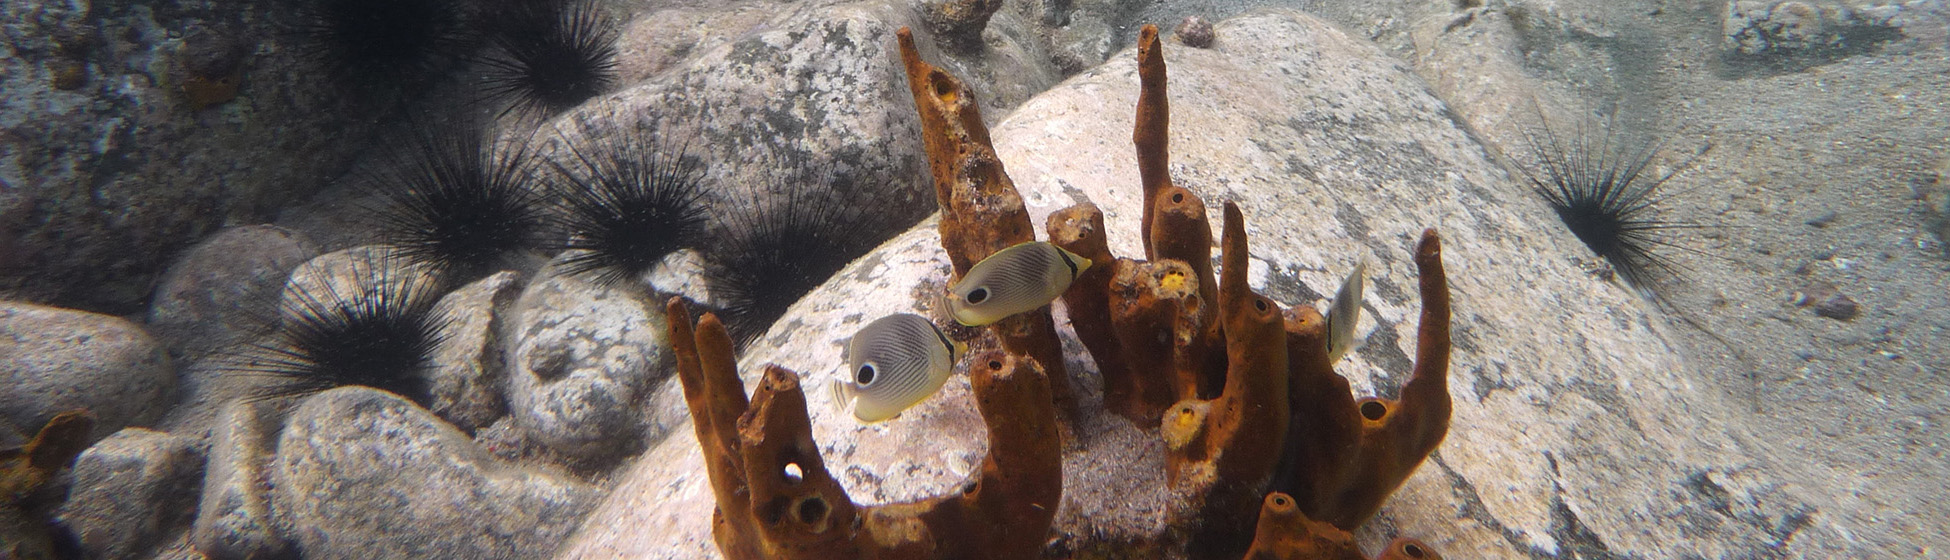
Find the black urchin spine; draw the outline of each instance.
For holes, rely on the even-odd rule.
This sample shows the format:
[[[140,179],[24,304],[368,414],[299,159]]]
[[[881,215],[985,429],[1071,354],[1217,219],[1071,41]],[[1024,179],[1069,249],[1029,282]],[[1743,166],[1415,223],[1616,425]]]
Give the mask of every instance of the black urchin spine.
[[[1671,241],[1668,234],[1671,230],[1700,228],[1697,223],[1660,218],[1657,206],[1664,198],[1659,189],[1675,176],[1688,169],[1711,148],[1710,144],[1661,175],[1646,174],[1651,162],[1661,152],[1662,142],[1648,141],[1627,149],[1616,145],[1608,130],[1595,147],[1582,131],[1566,143],[1546,126],[1539,132],[1526,132],[1526,139],[1543,173],[1526,172],[1534,190],[1547,202],[1573,234],[1610,265],[1629,284],[1640,290],[1651,290],[1658,278],[1677,275],[1678,267],[1660,248],[1690,250]]]
[[[279,324],[270,335],[229,354],[219,366],[226,374],[269,377],[276,382],[256,389],[246,398],[256,400],[305,395],[341,386],[356,385],[386,390],[424,404],[428,390],[420,371],[427,366],[436,347],[443,341],[444,315],[436,309],[441,296],[437,281],[392,258],[369,258],[355,262],[351,275],[358,281],[346,286],[333,279],[290,291],[278,310]]]
[[[309,56],[339,83],[360,91],[399,91],[432,80],[456,65],[476,44],[476,35],[467,28],[465,3],[459,0],[302,0],[296,32],[307,43]]]
[[[594,2],[587,0],[506,3],[493,22],[495,35],[493,52],[484,60],[487,70],[484,78],[486,99],[507,105],[502,113],[550,115],[569,109],[607,90],[616,81],[616,41],[621,26]]]
[[[472,124],[430,129],[415,136],[408,146],[395,150],[396,158],[381,172],[369,178],[370,187],[380,192],[383,202],[375,211],[385,241],[401,258],[439,273],[444,279],[469,280],[508,264],[511,257],[539,246],[546,227],[547,214],[525,147],[497,149],[487,133]]]
[[[722,305],[725,323],[737,340],[746,344],[765,332],[793,303],[879,243],[885,228],[856,207],[840,203],[826,193],[828,183],[845,183],[845,178],[835,179],[829,170],[815,170],[806,177],[786,177],[772,188],[763,190],[781,196],[767,204],[752,203],[724,212],[719,222],[722,238],[703,249],[707,259],[706,278],[712,298]]]
[[[566,164],[551,162],[555,171],[551,189],[555,194],[557,228],[567,234],[560,270],[568,274],[589,276],[602,285],[612,285],[627,279],[639,278],[669,254],[698,242],[706,227],[701,166],[684,158],[684,148],[666,149],[639,130],[590,147],[566,141],[572,160]]]

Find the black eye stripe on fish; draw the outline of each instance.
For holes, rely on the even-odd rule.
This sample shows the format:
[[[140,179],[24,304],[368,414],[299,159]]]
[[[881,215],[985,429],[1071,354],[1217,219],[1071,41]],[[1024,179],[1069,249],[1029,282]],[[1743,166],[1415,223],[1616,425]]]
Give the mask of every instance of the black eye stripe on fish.
[[[1056,255],[1069,270],[1071,279],[1075,279],[1080,273],[1077,263],[1066,253],[1062,251],[1056,251]]]
[[[946,350],[947,350],[951,360],[955,357],[955,348],[953,342],[941,331],[938,329],[933,329],[933,333]]]

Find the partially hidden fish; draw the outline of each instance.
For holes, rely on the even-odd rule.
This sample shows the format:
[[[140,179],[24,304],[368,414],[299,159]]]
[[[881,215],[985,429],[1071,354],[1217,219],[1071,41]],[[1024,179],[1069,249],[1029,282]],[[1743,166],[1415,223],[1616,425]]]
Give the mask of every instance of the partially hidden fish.
[[[846,351],[849,369],[833,381],[831,387],[834,402],[841,408],[851,408],[855,417],[864,422],[878,422],[892,418],[937,392],[944,385],[956,362],[966,351],[966,345],[951,340],[927,318],[910,313],[898,313],[875,320],[858,331],[849,342]]]
[[[954,319],[965,326],[982,326],[1047,305],[1066,291],[1076,278],[1093,264],[1090,260],[1048,242],[1032,241],[1011,246],[995,253],[975,264],[959,282],[949,288],[948,304]]]
[[[1359,318],[1363,297],[1367,261],[1364,257],[1348,275],[1339,289],[1326,316],[1327,344],[1329,363],[1337,363],[1354,344],[1355,329]]]

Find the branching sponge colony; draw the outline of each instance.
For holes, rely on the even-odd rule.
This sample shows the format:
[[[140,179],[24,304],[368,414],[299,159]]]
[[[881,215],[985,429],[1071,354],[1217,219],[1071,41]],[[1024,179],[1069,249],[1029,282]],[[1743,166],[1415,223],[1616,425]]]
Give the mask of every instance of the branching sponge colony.
[[[1398,400],[1356,399],[1328,360],[1322,316],[1310,306],[1284,308],[1247,285],[1248,251],[1242,210],[1226,203],[1220,271],[1212,270],[1210,226],[1202,200],[1169,179],[1164,62],[1155,26],[1140,32],[1140,97],[1135,137],[1144,192],[1143,240],[1147,261],[1116,257],[1109,252],[1102,213],[1088,202],[1054,213],[1047,224],[1050,241],[1096,263],[1062,296],[1077,334],[1102,372],[1106,408],[1142,426],[1157,426],[1166,446],[1166,478],[1172,497],[1158,545],[1171,557],[1236,559],[1366,558],[1349,532],[1367,520],[1442,440],[1448,428],[1449,299],[1437,233],[1425,230],[1414,253],[1423,304],[1415,369]],[[739,380],[731,339],[717,318],[707,313],[694,326],[683,303],[672,299],[668,311],[679,372],[715,492],[714,539],[731,560],[868,558],[1019,559],[1041,557],[1063,489],[1061,411],[1077,414],[1057,335],[1047,307],[992,324],[1001,348],[969,357],[973,392],[991,440],[981,474],[952,494],[912,503],[865,507],[854,504],[825,467],[811,433],[798,374],[770,365],[748,403]],[[898,36],[941,208],[940,238],[958,278],[991,253],[1035,238],[1022,199],[997,158],[971,92],[961,81],[921,60],[908,29]],[[1398,539],[1381,555],[1385,559],[1440,558],[1434,550],[1413,539]]]

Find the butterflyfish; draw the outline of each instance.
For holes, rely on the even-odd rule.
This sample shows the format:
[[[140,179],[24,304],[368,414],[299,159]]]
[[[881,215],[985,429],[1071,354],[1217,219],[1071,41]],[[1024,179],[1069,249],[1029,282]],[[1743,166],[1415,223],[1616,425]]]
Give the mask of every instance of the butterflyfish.
[[[956,360],[966,352],[966,346],[951,340],[927,318],[910,313],[898,313],[875,320],[858,331],[848,343],[846,353],[849,369],[833,381],[831,387],[835,403],[843,409],[850,407],[855,417],[864,422],[878,422],[892,418],[939,391],[953,370]]]
[[[1090,260],[1047,242],[1036,241],[1018,244],[999,251],[975,264],[959,282],[949,288],[948,304],[954,319],[965,326],[982,326],[1047,305],[1066,291],[1076,278],[1093,264]]]
[[[1354,344],[1355,329],[1359,318],[1363,297],[1367,261],[1364,257],[1349,274],[1343,282],[1330,306],[1330,310],[1325,319],[1327,334],[1327,346],[1329,363],[1337,363]]]

